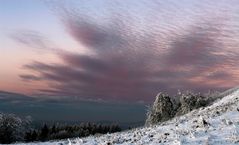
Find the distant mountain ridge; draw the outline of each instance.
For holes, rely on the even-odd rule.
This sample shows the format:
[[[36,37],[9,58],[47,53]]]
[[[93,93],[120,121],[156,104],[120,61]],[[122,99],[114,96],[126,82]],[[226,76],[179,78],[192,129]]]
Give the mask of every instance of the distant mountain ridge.
[[[141,125],[145,119],[146,106],[143,104],[126,104],[106,102],[89,101],[85,100],[73,101],[70,100],[66,101],[67,97],[63,99],[54,100],[54,98],[49,98],[42,96],[35,96],[33,97],[22,94],[3,91],[0,91],[0,112],[7,113],[12,113],[21,116],[31,116],[35,122],[40,122],[38,121],[45,122],[59,122],[57,121],[64,122],[72,122],[73,119],[75,123],[76,122],[96,122],[107,123],[112,122],[117,123],[123,127],[121,128],[126,128],[130,126],[132,127]]]
[[[0,89],[0,99],[2,100],[3,99],[7,100],[12,99],[25,99],[23,100],[30,99],[35,99],[32,97],[28,96],[24,94],[17,93],[13,92],[1,91]]]

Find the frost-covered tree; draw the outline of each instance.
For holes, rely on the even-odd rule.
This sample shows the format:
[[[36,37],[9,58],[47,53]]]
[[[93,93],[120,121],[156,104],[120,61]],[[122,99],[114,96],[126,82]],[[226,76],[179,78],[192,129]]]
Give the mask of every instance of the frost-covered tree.
[[[20,118],[13,114],[6,114],[0,113],[0,143],[9,143],[17,141],[22,141],[24,138],[27,126],[31,123],[30,122],[29,118],[23,119]]]
[[[49,133],[49,129],[47,125],[45,123],[41,130],[40,135],[40,140],[43,141],[47,140],[48,138]]]
[[[208,105],[214,101],[219,97],[218,93],[209,93],[205,95],[203,95],[199,93],[194,93],[190,91],[188,91],[185,93],[183,93],[179,91],[175,97],[174,98],[169,96],[169,95],[163,93],[159,93],[156,97],[156,98],[152,106],[148,108],[147,114],[146,125],[151,125],[166,121],[176,116],[179,116],[187,113],[195,109],[197,109],[201,107],[204,107]]]
[[[177,115],[182,115],[187,113],[195,109],[197,109],[201,107],[205,107],[209,102],[207,97],[204,96],[199,93],[195,93],[188,91],[186,93],[181,95],[180,98],[180,106],[177,111],[176,115],[179,116]]]
[[[173,117],[174,115],[174,108],[173,103],[169,95],[163,93],[159,93],[156,97],[156,100],[155,100],[153,105],[149,110],[147,114],[147,116],[146,125],[155,124],[161,122],[166,121]]]

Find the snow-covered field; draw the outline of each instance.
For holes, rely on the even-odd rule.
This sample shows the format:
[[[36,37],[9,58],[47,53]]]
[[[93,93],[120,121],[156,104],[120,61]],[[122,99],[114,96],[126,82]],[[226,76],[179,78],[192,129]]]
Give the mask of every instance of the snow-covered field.
[[[58,144],[65,145],[81,144],[88,145],[94,145],[117,144],[134,144],[138,145],[145,144],[152,144],[175,145],[235,145],[239,145],[239,88],[232,93],[217,101],[210,106],[193,111],[183,116],[175,118],[171,120],[158,125],[148,127],[138,128],[118,133],[104,135],[97,137],[92,136],[85,138],[67,139],[69,140],[47,142],[41,143],[29,143],[28,145],[32,144],[33,145],[37,144],[44,145],[54,145]]]

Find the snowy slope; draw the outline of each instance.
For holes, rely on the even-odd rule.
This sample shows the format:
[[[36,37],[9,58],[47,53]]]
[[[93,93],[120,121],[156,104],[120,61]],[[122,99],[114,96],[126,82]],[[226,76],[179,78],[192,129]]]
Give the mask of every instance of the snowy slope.
[[[228,95],[217,101],[209,107],[202,108],[193,111],[183,116],[174,118],[174,119],[155,126],[133,129],[125,132],[103,135],[99,137],[95,137],[93,136],[85,138],[79,139],[79,138],[60,141],[40,143],[31,143],[34,144],[39,144],[44,145],[49,144],[51,145],[60,144],[64,145],[67,144],[71,145],[76,144],[92,145],[105,144],[135,144],[139,145],[144,144],[152,144],[175,145],[193,145],[191,144],[200,145],[230,145],[239,144],[239,89],[231,91]]]

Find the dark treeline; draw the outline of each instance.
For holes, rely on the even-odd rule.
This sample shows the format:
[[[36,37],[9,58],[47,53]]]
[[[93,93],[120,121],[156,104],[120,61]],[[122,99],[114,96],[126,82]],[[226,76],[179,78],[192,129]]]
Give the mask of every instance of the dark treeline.
[[[118,125],[114,124],[110,125],[106,125],[90,123],[82,123],[79,125],[55,125],[49,126],[46,124],[43,125],[40,129],[36,130],[27,131],[25,134],[25,138],[24,136],[26,142],[39,141],[44,141],[51,140],[62,139],[78,137],[85,137],[90,135],[101,134],[112,133],[121,131],[121,129]]]
[[[110,133],[118,132],[122,130],[121,129],[117,124],[107,125],[98,124],[90,123],[84,123],[72,125],[66,124],[61,124],[57,123],[52,125],[48,124],[45,124],[38,128],[36,128],[32,127],[32,123],[31,118],[27,117],[25,118],[21,118],[13,114],[6,114],[0,113],[0,144],[6,144],[16,142],[23,142],[44,141],[62,139],[78,137],[85,137],[91,135]]]

